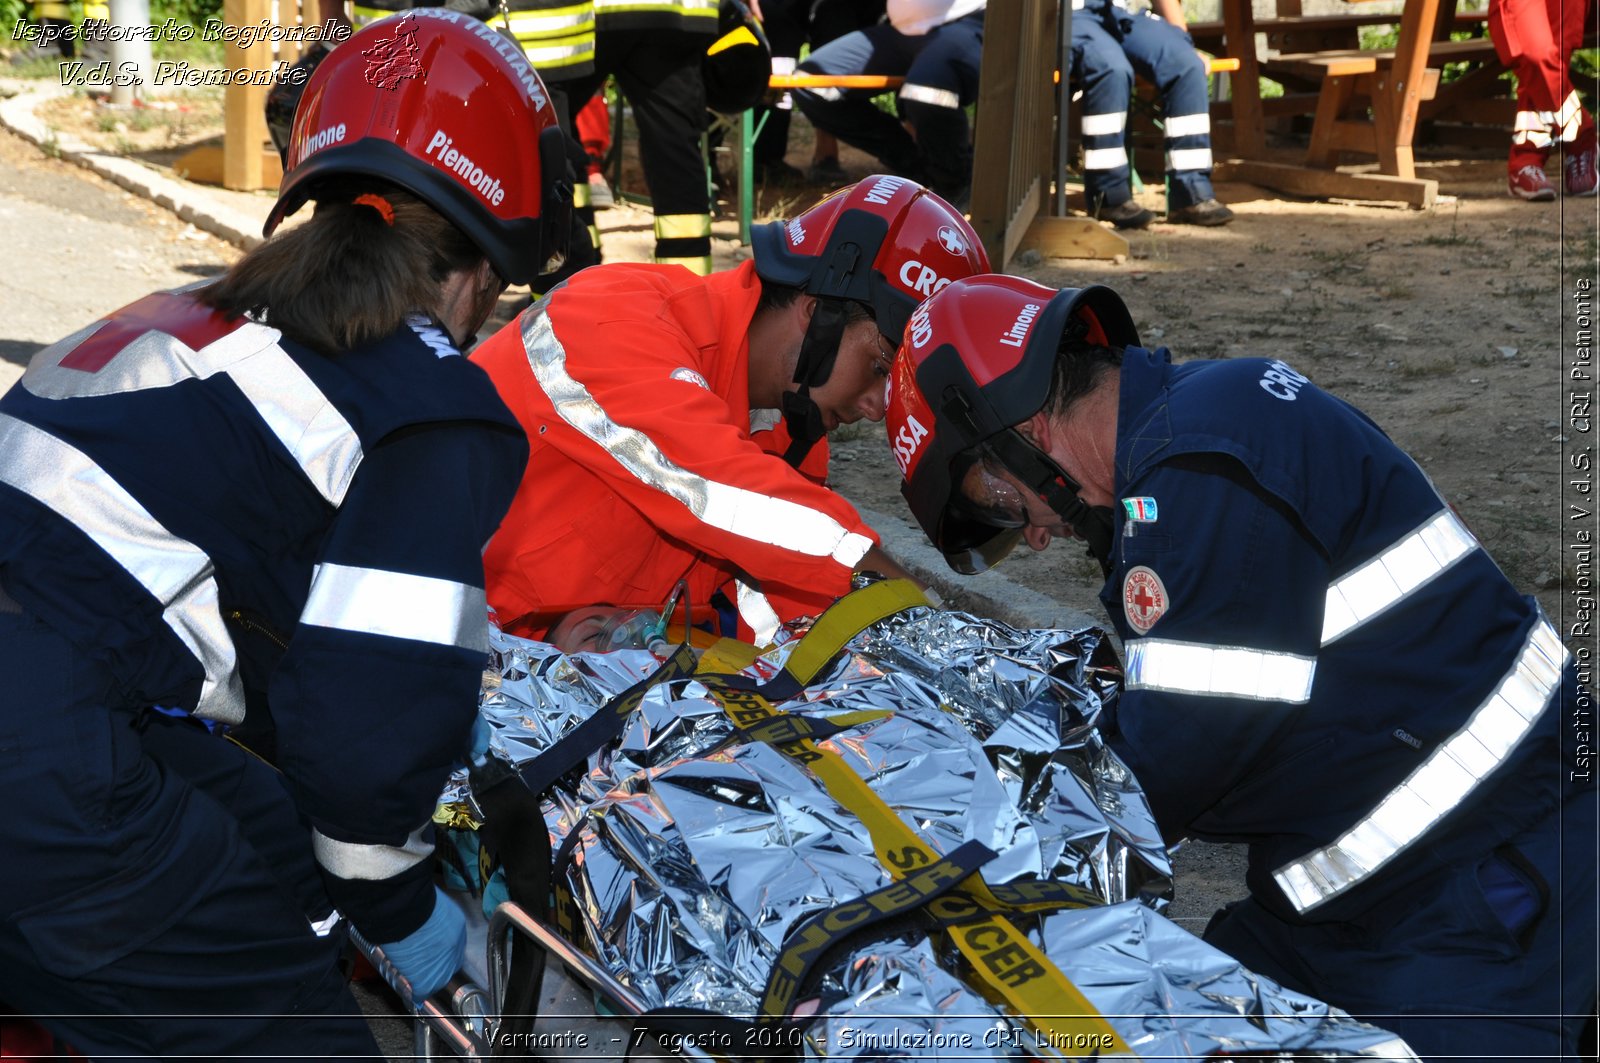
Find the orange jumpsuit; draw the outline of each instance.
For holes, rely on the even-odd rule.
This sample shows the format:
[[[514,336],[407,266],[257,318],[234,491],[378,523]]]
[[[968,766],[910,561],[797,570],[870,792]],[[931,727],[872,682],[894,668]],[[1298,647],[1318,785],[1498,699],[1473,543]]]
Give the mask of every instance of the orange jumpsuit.
[[[748,392],[748,333],[761,289],[752,262],[702,278],[677,267],[617,263],[582,271],[476,349],[471,358],[488,372],[527,433],[532,451],[516,499],[485,553],[488,601],[507,630],[538,636],[562,613],[583,605],[659,606],[680,578],[689,580],[689,600],[701,609],[731,579],[744,630],[764,642],[779,622],[819,611],[849,589],[850,573],[877,538],[845,499],[781,461],[785,433],[753,429]],[[806,472],[825,472],[826,454],[814,451]]]

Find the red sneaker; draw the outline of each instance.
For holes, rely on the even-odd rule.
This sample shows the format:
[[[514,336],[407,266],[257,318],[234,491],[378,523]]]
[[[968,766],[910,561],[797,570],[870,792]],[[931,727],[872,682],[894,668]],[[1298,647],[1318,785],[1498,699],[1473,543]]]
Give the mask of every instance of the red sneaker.
[[[1550,201],[1556,198],[1556,189],[1540,167],[1530,164],[1509,175],[1508,190],[1512,197],[1530,201]],[[1591,155],[1591,176],[1593,171]]]
[[[1597,144],[1592,139],[1584,149],[1576,150],[1570,147],[1565,151],[1564,170],[1565,194],[1570,197],[1587,197],[1596,195],[1598,184],[1596,166]]]

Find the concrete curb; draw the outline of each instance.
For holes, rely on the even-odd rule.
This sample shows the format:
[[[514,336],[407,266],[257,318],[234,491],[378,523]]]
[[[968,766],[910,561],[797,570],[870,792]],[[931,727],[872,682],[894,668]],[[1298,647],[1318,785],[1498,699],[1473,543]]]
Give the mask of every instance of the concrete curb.
[[[52,130],[33,113],[42,102],[68,94],[65,89],[54,87],[28,89],[0,102],[0,126],[36,145],[42,151],[80,165],[131,192],[169,210],[183,220],[246,251],[262,242],[260,220],[225,204],[209,202],[196,187],[168,177],[134,160],[101,152],[75,137]]]

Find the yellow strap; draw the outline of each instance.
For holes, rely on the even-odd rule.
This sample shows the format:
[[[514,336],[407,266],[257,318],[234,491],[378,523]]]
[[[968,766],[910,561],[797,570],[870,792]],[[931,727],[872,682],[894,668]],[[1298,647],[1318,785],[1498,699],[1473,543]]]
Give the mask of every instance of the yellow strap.
[[[1131,1050],[1076,986],[1027,937],[1003,916],[983,910],[971,922],[949,928],[952,938],[968,960],[980,984],[1036,1030],[1047,1046],[1095,1045],[1109,1052],[1131,1055]],[[897,879],[936,863],[940,858],[835,751],[804,738],[778,748],[785,755],[808,767],[837,802],[854,813],[868,830],[879,862]],[[702,680],[735,724],[746,726],[783,715],[757,693],[726,687],[703,675]],[[976,873],[963,881],[961,889],[986,907],[1002,905]]]
[[[789,655],[783,669],[802,685],[808,685],[829,661],[842,650],[849,641],[870,625],[910,608],[931,604],[924,593],[912,580],[892,579],[875,582],[840,599],[821,616]]]

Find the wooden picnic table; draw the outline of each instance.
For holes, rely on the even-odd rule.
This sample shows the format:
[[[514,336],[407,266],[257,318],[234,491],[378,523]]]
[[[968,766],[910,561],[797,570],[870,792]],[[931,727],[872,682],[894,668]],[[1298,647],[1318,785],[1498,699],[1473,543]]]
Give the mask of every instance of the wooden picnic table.
[[[1236,176],[1293,192],[1399,200],[1421,208],[1432,203],[1437,183],[1416,179],[1413,150],[1420,108],[1437,91],[1440,65],[1460,59],[1495,61],[1489,40],[1448,41],[1448,30],[1455,25],[1455,0],[1406,0],[1399,21],[1399,37],[1393,49],[1337,48],[1276,55],[1264,67],[1255,49],[1256,21],[1250,0],[1222,0],[1225,54],[1240,61],[1231,104],[1235,153],[1246,162],[1233,170]],[[1285,74],[1319,85],[1311,141],[1304,167],[1274,166],[1260,162],[1267,155],[1259,79],[1263,72]],[[1341,174],[1332,170],[1340,151],[1362,151],[1378,157],[1378,174]],[[1316,17],[1300,17],[1298,0],[1279,0],[1280,22],[1315,24]],[[1371,116],[1350,113],[1353,100],[1371,99]],[[1333,16],[1347,23],[1353,16]]]

